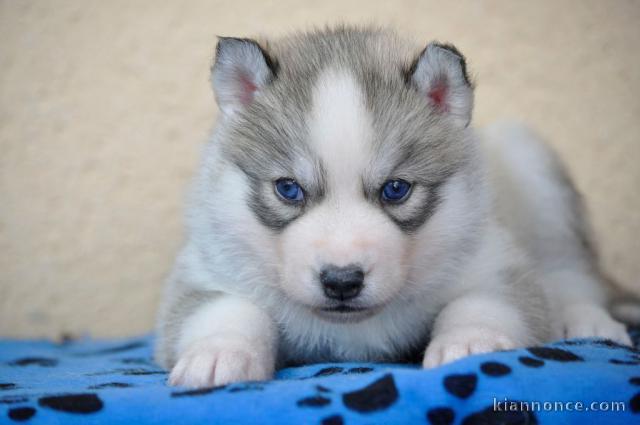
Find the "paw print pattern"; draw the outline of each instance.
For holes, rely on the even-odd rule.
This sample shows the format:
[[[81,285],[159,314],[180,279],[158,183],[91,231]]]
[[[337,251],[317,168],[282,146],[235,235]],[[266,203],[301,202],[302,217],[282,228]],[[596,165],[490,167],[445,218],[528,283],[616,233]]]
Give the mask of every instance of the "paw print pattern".
[[[166,386],[167,372],[156,367],[151,356],[152,337],[115,343],[95,341],[76,341],[47,345],[24,342],[0,342],[0,423],[67,423],[73,418],[93,418],[108,423],[117,403],[124,403],[136,418],[129,422],[144,424],[148,413],[149,422],[160,417],[168,423],[210,421],[213,417],[220,423],[255,423],[256,419],[265,424],[308,423],[326,425],[369,423],[425,423],[433,425],[516,424],[533,424],[553,422],[588,422],[588,413],[576,420],[568,413],[527,411],[520,409],[503,411],[486,404],[486,395],[493,395],[501,401],[546,399],[609,400],[614,393],[624,401],[625,410],[607,416],[611,423],[634,423],[640,421],[640,353],[634,348],[604,339],[580,339],[469,357],[430,369],[423,369],[417,364],[366,364],[348,363],[309,365],[281,370],[273,381],[245,382],[194,389]],[[560,393],[554,382],[574,382],[570,389],[576,394]],[[599,380],[596,386],[587,384],[593,380]]]

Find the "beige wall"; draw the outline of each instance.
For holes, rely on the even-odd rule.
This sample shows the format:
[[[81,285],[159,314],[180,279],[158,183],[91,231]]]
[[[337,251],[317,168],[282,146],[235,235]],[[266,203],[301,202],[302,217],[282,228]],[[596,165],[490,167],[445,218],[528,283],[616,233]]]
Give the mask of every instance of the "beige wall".
[[[607,270],[627,285],[640,285],[640,166],[640,53],[640,3],[623,1],[467,2],[339,0],[271,2],[221,1],[4,1],[0,1],[0,336],[56,336],[63,332],[114,335],[142,333],[151,328],[162,280],[181,241],[181,200],[201,147],[216,113],[208,82],[208,70],[216,35],[281,34],[291,30],[340,21],[390,24],[420,40],[452,40],[468,57],[478,83],[475,120],[479,125],[501,117],[522,118],[537,127],[567,160],[578,185],[587,197]]]

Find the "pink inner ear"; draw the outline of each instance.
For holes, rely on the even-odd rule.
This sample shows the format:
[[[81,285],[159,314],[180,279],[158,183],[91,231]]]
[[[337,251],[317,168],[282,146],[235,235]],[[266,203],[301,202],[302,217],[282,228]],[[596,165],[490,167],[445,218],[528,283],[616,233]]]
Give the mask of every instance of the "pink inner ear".
[[[248,105],[252,101],[254,97],[254,93],[257,89],[257,87],[254,83],[250,77],[243,73],[241,73],[238,78],[240,87],[239,86],[240,91],[239,96],[240,101],[244,106]]]
[[[447,83],[445,79],[442,79],[435,82],[428,92],[427,95],[433,104],[437,107],[445,111],[448,111],[448,104],[446,103],[446,99],[448,92],[448,87]]]

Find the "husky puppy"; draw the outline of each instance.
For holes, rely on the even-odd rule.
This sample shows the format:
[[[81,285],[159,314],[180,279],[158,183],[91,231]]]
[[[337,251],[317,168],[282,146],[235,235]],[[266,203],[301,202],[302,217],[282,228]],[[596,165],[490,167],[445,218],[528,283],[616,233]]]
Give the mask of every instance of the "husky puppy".
[[[295,35],[271,42],[234,38],[220,38],[211,78],[221,115],[206,147],[187,211],[187,237],[166,287],[158,323],[157,362],[171,370],[169,384],[196,387],[219,385],[237,381],[269,379],[280,365],[327,361],[397,361],[419,357],[425,367],[433,367],[467,355],[524,346],[556,338],[600,336],[629,344],[624,326],[612,319],[606,309],[607,299],[580,200],[558,159],[532,132],[518,125],[501,125],[478,133],[470,126],[474,93],[463,56],[453,45],[431,43],[421,50],[386,30],[345,27]]]

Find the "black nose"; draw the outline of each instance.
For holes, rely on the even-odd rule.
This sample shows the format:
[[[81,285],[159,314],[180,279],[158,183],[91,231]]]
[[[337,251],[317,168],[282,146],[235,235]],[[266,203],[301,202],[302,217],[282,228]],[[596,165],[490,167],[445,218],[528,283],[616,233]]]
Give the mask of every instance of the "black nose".
[[[354,265],[350,265],[343,267],[339,267],[331,265],[323,268],[320,274],[320,280],[322,284],[325,295],[329,298],[343,301],[355,298],[362,290],[364,279],[364,273],[361,267]]]

